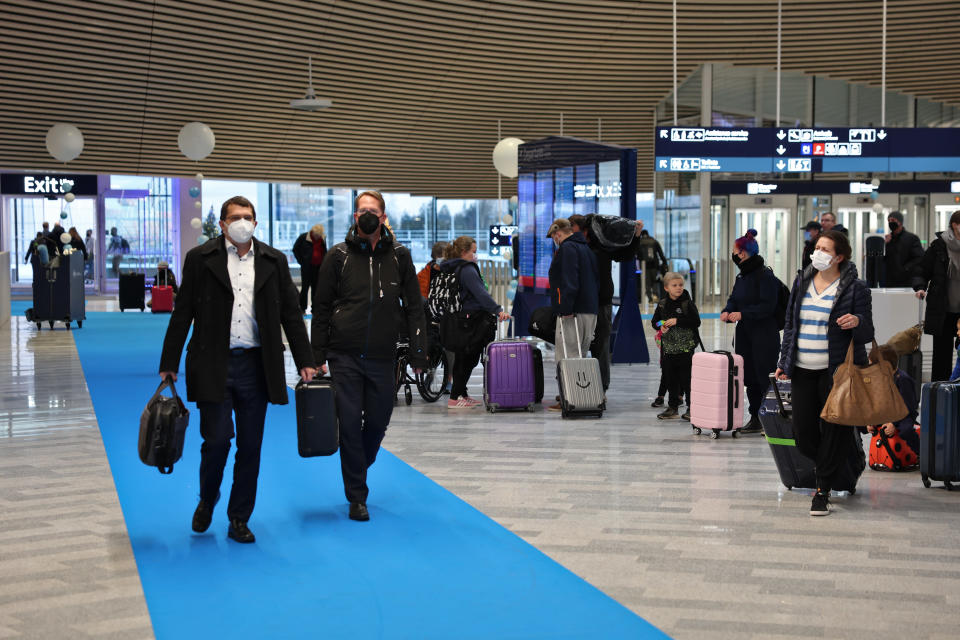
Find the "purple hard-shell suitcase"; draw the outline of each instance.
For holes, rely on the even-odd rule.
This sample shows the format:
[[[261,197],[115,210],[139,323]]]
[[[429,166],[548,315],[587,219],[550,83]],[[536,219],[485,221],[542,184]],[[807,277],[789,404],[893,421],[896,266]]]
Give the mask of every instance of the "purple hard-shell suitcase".
[[[490,343],[485,350],[483,360],[484,403],[488,411],[519,409],[533,411],[536,403],[536,382],[532,347],[529,343],[517,340],[499,340]]]
[[[691,376],[690,407],[690,417],[694,432],[700,434],[702,429],[712,429],[712,437],[717,438],[720,431],[733,431],[734,438],[742,426],[744,417],[743,394],[743,379],[744,365],[742,356],[725,351],[699,352],[693,354]]]

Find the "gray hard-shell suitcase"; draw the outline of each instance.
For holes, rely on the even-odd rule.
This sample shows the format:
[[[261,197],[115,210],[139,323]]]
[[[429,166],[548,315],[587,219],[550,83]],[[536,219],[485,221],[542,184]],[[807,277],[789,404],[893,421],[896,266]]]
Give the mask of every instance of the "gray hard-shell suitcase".
[[[604,392],[601,380],[599,362],[594,358],[584,358],[578,341],[578,358],[567,358],[565,341],[563,337],[564,318],[558,318],[563,346],[557,348],[563,350],[565,357],[557,362],[557,376],[562,417],[586,416],[602,417],[605,407]],[[576,317],[574,323],[576,328]]]
[[[319,377],[306,382],[300,379],[295,388],[298,446],[298,452],[301,457],[328,456],[337,452],[339,445],[339,425],[335,399],[335,392],[330,377]]]
[[[925,487],[930,488],[930,480],[943,481],[948,490],[954,489],[952,482],[960,482],[960,382],[931,382],[922,385],[920,448],[919,454],[921,478]]]

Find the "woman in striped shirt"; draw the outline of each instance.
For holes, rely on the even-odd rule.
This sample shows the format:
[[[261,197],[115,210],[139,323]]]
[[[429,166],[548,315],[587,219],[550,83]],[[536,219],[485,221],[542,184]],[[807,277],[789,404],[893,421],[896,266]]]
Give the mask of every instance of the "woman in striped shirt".
[[[830,489],[843,478],[847,461],[857,453],[854,449],[860,441],[853,427],[831,424],[819,418],[832,385],[834,371],[844,361],[851,339],[854,343],[854,356],[856,364],[867,365],[867,355],[863,345],[874,338],[870,292],[864,281],[859,280],[856,266],[850,263],[851,247],[845,234],[830,230],[821,234],[816,243],[811,265],[799,273],[792,289],[786,318],[777,377],[792,380],[793,425],[798,448],[815,462],[818,487],[810,511],[811,515],[828,515]]]

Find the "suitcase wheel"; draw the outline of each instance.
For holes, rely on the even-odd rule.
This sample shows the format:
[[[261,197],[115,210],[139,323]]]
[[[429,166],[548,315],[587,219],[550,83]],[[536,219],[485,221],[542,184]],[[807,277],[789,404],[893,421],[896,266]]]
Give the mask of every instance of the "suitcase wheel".
[[[694,433],[697,435],[701,435],[703,433],[702,432],[701,428],[694,426],[692,428]]]
[[[929,488],[931,487],[931,483],[928,476],[925,474],[921,474],[921,479],[923,484],[925,488]]]
[[[711,439],[718,439],[720,431],[717,429],[713,429],[710,436]]]
[[[734,438],[738,438],[740,434],[739,430],[733,430],[732,433],[732,437]]]
[[[530,403],[532,404],[528,404],[526,408],[526,411],[530,412],[534,412],[535,410],[535,403]]]
[[[944,480],[944,484],[945,488],[949,491],[953,491],[954,487],[949,480]]]

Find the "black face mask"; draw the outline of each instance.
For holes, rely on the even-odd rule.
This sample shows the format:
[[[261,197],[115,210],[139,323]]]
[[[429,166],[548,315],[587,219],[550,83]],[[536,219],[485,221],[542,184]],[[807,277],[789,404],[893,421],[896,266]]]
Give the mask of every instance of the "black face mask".
[[[738,254],[734,253],[733,255],[732,253],[732,261],[733,261],[735,265],[740,265],[741,261],[740,256],[739,258]]]
[[[359,216],[357,223],[359,229],[365,234],[370,235],[377,231],[380,225],[380,218],[376,215],[368,211]]]
[[[890,221],[888,224],[891,231],[895,232],[899,227],[900,226],[898,222],[896,221]]]

